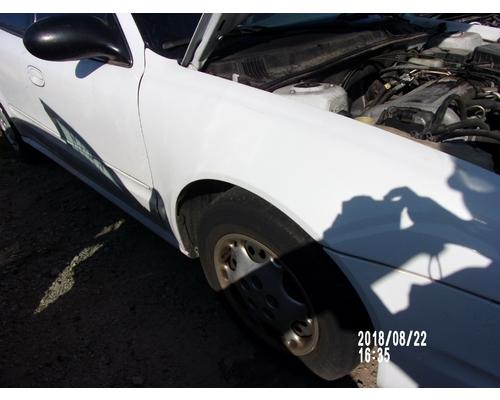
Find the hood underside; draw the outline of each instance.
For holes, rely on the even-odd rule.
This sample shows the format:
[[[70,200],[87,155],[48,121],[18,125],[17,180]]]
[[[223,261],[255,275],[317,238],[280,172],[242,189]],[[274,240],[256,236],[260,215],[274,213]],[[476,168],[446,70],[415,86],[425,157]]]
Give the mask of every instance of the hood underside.
[[[250,14],[207,13],[202,15],[184,56],[181,62],[181,66],[189,66],[195,69],[200,69],[204,64],[217,45],[219,38],[232,30]]]

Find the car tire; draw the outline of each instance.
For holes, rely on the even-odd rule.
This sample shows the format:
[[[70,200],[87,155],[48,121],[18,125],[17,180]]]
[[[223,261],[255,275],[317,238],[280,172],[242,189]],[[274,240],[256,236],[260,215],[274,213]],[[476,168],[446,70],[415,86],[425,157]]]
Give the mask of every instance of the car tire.
[[[267,342],[296,356],[315,374],[327,380],[334,380],[349,374],[359,362],[357,342],[357,332],[366,328],[369,323],[366,313],[358,297],[339,269],[325,253],[322,248],[284,214],[265,201],[240,188],[233,188],[216,198],[201,217],[198,231],[200,259],[206,276],[212,287],[222,292],[233,310],[254,333]]]
[[[2,105],[0,105],[0,130],[4,138],[11,148],[17,155],[21,159],[28,162],[38,162],[41,158],[41,154],[33,148],[24,142],[15,126],[8,116],[4,109]]]

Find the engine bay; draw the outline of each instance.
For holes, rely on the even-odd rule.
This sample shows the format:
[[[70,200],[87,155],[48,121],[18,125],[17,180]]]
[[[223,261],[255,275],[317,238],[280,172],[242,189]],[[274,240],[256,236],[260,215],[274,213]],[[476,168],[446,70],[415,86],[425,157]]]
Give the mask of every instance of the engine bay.
[[[389,32],[384,28],[315,37],[312,43],[310,35],[277,39],[271,47],[268,42],[254,44],[251,49],[227,56],[222,55],[208,65],[206,72],[266,90],[294,101],[298,101],[323,110],[343,115],[432,147],[500,173],[500,43],[485,42],[479,34],[474,32],[459,32],[453,33],[420,31],[409,25],[393,25]],[[294,42],[294,47],[286,47],[283,43]]]

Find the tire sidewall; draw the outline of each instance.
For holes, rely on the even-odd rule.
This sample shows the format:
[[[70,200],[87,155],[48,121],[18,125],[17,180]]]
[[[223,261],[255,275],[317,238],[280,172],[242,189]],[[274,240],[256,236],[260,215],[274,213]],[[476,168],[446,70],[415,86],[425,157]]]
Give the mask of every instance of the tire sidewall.
[[[314,373],[328,380],[339,378],[347,374],[358,364],[356,324],[344,303],[350,299],[345,289],[345,280],[322,249],[314,241],[283,214],[265,202],[237,196],[229,196],[213,204],[201,219],[199,230],[199,252],[205,275],[214,289],[221,291],[214,263],[214,249],[219,239],[227,234],[234,233],[246,235],[265,245],[279,257],[283,257],[284,263],[298,279],[310,299],[319,327],[319,336],[314,350],[306,355],[299,357]]]

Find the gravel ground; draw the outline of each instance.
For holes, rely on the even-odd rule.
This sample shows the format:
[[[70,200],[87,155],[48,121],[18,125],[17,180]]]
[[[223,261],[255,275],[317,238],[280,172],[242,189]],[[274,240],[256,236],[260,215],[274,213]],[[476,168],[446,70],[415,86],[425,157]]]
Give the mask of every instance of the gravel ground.
[[[349,376],[333,382],[325,382],[309,373],[298,361],[274,352],[252,337],[229,313],[224,302],[208,288],[198,261],[187,258],[72,176],[48,160],[38,164],[27,164],[17,160],[1,138],[0,151],[0,386],[19,387],[107,387],[126,386],[163,387],[290,386],[375,387],[376,365],[361,365]]]

